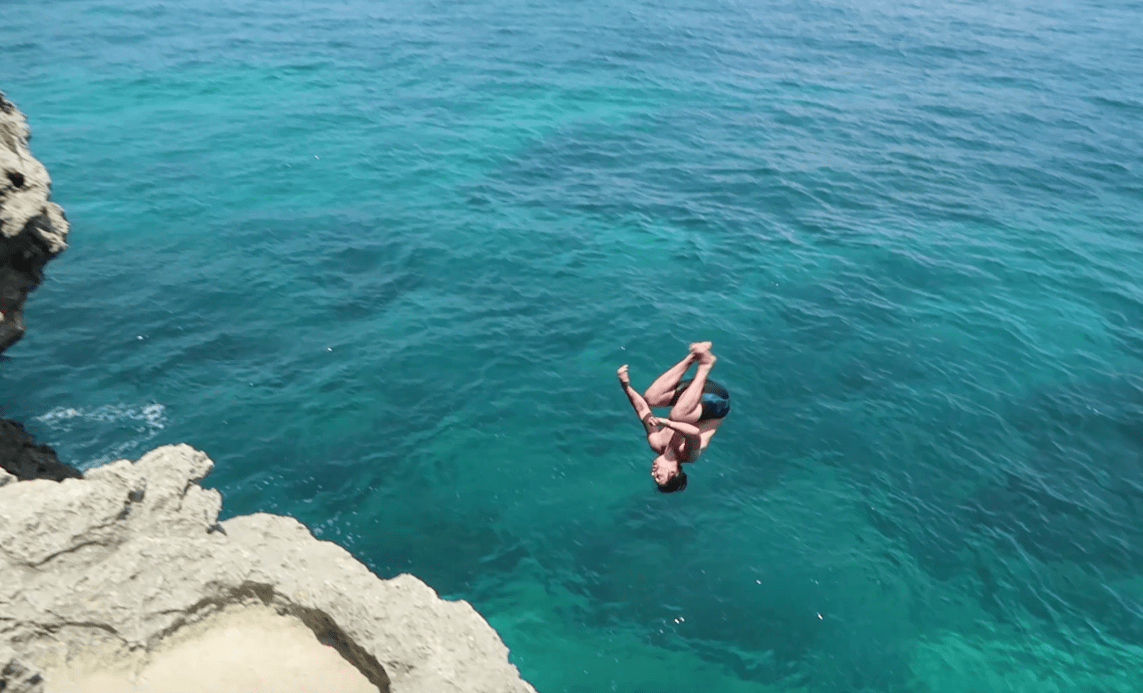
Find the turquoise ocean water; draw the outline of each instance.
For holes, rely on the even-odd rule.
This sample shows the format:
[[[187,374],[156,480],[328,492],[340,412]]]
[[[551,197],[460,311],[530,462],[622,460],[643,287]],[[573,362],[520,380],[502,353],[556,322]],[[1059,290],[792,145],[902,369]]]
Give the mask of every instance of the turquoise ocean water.
[[[639,0],[418,2],[347,0],[3,0],[0,4],[0,87],[30,116],[34,148],[72,222],[71,244],[28,305],[29,335],[0,362],[0,416],[16,418],[82,468],[182,440],[208,452],[218,464],[206,484],[224,492],[226,513],[289,512],[385,576],[411,571],[447,597],[468,599],[500,633],[523,675],[545,693],[705,691],[840,693],[1130,692],[1143,690],[1143,112],[1143,3],[1130,0],[863,3],[850,0]],[[613,373],[625,361],[640,389],[698,339],[712,339],[735,409],[679,495],[658,495],[648,475],[651,457]]]

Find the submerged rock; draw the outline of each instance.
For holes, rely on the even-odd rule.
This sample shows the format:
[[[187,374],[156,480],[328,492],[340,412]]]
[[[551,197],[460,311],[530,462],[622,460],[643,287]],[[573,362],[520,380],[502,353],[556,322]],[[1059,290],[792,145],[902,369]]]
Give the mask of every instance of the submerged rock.
[[[27,149],[30,132],[24,115],[0,91],[0,353],[20,339],[25,330],[23,308],[27,295],[43,281],[43,266],[65,249],[69,226],[61,207],[50,201],[50,178],[44,166]]]
[[[495,632],[466,601],[442,601],[430,587],[409,574],[382,581],[340,546],[315,539],[304,525],[291,518],[264,514],[237,517],[218,523],[221,495],[198,484],[214,465],[206,455],[186,445],[158,448],[134,462],[123,460],[87,471],[81,479],[23,481],[0,487],[0,656],[8,649],[19,671],[41,669],[50,688],[55,674],[68,679],[76,662],[111,664],[137,674],[149,654],[162,649],[166,640],[227,610],[241,607],[270,610],[304,624],[320,643],[333,648],[379,691],[439,693],[467,691],[486,693],[535,693],[508,661],[508,651]]]

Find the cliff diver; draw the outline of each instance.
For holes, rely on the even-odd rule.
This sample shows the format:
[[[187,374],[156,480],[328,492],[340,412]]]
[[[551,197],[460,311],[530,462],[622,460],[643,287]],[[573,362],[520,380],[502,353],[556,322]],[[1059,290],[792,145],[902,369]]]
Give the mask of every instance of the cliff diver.
[[[617,370],[618,379],[631,404],[644,426],[648,444],[657,455],[652,464],[651,475],[661,492],[670,493],[685,490],[687,477],[680,464],[694,462],[705,449],[730,410],[729,393],[725,388],[708,377],[717,359],[711,351],[711,341],[691,343],[688,355],[657,378],[641,396],[632,388],[626,363]],[[654,417],[651,407],[672,407],[667,418]],[[693,379],[682,380],[692,363],[698,363]]]

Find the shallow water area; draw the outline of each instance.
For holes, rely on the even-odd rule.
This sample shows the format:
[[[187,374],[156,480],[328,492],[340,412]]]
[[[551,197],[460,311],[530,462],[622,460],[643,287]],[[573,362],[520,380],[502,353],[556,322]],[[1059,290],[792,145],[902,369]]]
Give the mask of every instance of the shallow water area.
[[[541,691],[1136,692],[1143,659],[1143,226],[1143,67],[1137,3],[931,3],[617,1],[424,3],[271,1],[0,3],[0,88],[30,116],[33,152],[47,165],[72,225],[71,245],[27,304],[28,335],[0,364],[0,416],[15,418],[82,468],[184,440],[210,454],[228,515],[265,511],[294,515],[384,576],[411,571],[447,597],[469,600],[501,634],[523,676]],[[712,339],[734,410],[678,495],[657,495],[648,475],[651,457],[613,373],[624,362],[641,389],[699,339]]]

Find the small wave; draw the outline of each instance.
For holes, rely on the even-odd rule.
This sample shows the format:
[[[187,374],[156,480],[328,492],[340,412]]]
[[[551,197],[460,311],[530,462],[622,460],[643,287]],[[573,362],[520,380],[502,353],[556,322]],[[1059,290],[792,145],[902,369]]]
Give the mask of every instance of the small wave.
[[[162,430],[166,424],[165,406],[157,403],[150,403],[140,407],[132,407],[124,405],[107,405],[86,409],[67,407],[56,408],[34,419],[54,428],[69,428],[76,423],[96,422],[103,423],[112,423],[133,421],[140,422],[141,426],[139,430]]]
[[[168,422],[165,405],[153,402],[141,405],[110,404],[94,407],[58,407],[33,418],[49,430],[42,442],[53,446],[61,458],[66,458],[82,470],[117,460],[136,457],[166,426]]]

